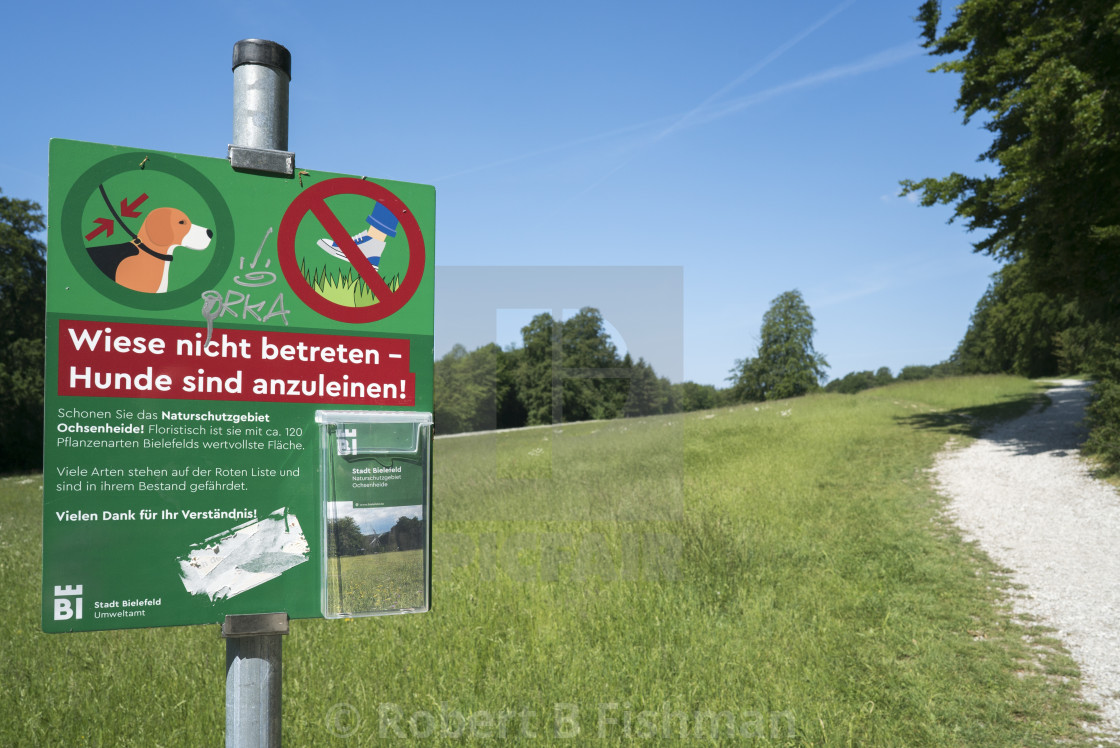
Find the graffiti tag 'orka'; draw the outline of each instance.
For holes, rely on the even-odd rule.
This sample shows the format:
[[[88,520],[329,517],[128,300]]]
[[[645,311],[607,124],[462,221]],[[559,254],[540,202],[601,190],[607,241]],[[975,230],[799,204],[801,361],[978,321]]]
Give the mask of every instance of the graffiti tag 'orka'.
[[[263,312],[268,299],[253,303],[252,292],[243,292],[233,289],[227,289],[224,295],[216,290],[209,290],[202,293],[201,297],[203,303],[201,313],[207,324],[206,344],[210,342],[214,321],[228,315],[247,320],[250,316],[258,321],[266,323],[274,317],[280,317],[286,326],[288,322],[287,316],[289,312],[284,305],[283,292],[279,292],[274,298],[267,312]],[[267,269],[272,261],[267,257],[262,270],[256,269],[262,251],[274,229],[269,227],[249,266],[249,272],[234,277],[234,283],[245,288],[260,288],[268,286],[275,282],[277,278],[275,273]],[[241,256],[238,268],[244,272],[246,256]]]

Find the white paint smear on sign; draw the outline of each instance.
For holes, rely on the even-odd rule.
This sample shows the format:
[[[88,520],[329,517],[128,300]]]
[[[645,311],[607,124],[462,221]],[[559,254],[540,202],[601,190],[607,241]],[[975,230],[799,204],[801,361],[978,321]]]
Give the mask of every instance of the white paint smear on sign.
[[[310,549],[296,516],[281,508],[264,518],[244,523],[192,546],[186,556],[179,558],[182,580],[187,591],[194,595],[208,595],[211,601],[230,598],[280,576],[284,572],[308,560]]]

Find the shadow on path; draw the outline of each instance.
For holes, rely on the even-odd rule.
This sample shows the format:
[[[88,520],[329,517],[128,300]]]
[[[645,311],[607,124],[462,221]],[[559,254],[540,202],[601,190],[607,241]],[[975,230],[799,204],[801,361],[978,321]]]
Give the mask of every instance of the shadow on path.
[[[898,422],[918,428],[940,430],[948,433],[984,438],[1016,454],[1031,455],[1052,453],[1056,456],[1063,456],[1080,447],[1088,434],[1084,424],[1085,409],[1090,397],[1090,382],[1062,380],[1058,386],[1047,390],[1042,402],[1035,396],[1008,397],[1003,402],[977,407],[899,417]]]

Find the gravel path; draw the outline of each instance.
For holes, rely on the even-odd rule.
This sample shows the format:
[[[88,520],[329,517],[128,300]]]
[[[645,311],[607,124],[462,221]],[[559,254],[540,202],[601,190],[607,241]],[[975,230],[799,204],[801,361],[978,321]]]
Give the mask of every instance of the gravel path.
[[[1101,706],[1106,729],[1120,731],[1120,494],[1106,483],[1092,479],[1077,450],[1085,435],[1082,422],[1089,393],[1086,383],[1060,379],[1059,386],[1047,392],[1053,403],[1047,408],[1038,407],[1021,418],[1000,425],[966,448],[942,452],[933,469],[942,493],[950,499],[950,513],[967,538],[975,540],[995,562],[1014,571],[1013,582],[1027,586],[1013,601],[1016,612],[1034,615],[1053,628],[1082,669],[1084,698]]]

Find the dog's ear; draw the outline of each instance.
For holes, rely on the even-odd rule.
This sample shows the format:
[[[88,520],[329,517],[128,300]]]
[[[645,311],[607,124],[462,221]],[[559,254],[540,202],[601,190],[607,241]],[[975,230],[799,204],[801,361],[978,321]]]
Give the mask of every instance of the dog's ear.
[[[151,242],[160,246],[169,246],[174,243],[176,234],[173,225],[174,221],[178,218],[177,211],[167,208],[156,208],[149,213],[142,226],[142,231],[146,233]]]

